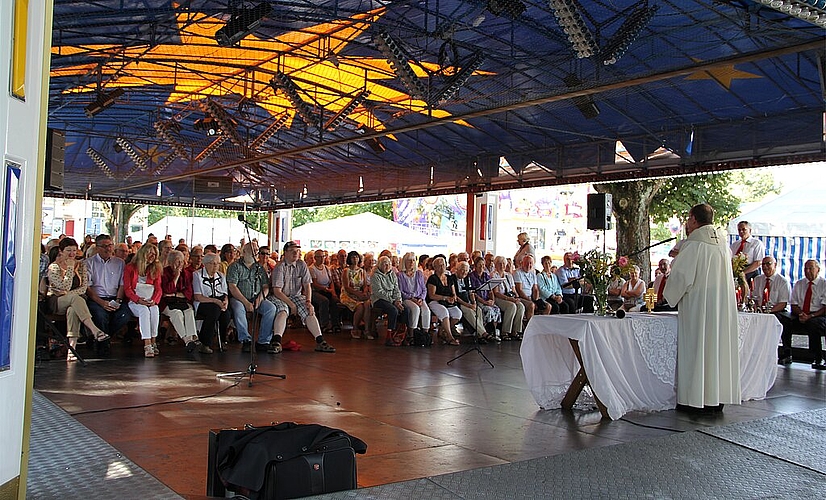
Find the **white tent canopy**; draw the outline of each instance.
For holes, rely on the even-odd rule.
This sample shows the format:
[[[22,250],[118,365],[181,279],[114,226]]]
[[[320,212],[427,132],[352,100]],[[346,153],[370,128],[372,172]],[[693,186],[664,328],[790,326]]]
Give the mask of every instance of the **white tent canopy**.
[[[748,221],[752,227],[752,233],[756,236],[809,237],[821,237],[826,236],[826,197],[822,186],[816,184],[795,189],[755,208],[743,214],[728,224],[728,233],[737,235],[737,223],[742,220]]]
[[[160,239],[164,238],[166,234],[171,234],[173,243],[177,243],[180,238],[184,238],[189,245],[202,244],[200,245],[214,244],[220,247],[226,243],[232,243],[238,245],[241,239],[247,239],[247,233],[243,223],[236,219],[226,218],[212,218],[168,216],[141,231],[130,233],[134,240],[144,241],[151,232]],[[266,244],[268,236],[250,228],[250,238],[257,239],[260,245]]]
[[[306,224],[292,229],[292,238],[301,244],[304,251],[312,249],[324,249],[332,252],[342,249],[363,252],[371,251],[377,253],[384,249],[389,249],[395,253],[400,254],[410,251],[417,253],[434,253],[447,251],[447,246],[426,235],[372,213],[364,213],[330,220]]]

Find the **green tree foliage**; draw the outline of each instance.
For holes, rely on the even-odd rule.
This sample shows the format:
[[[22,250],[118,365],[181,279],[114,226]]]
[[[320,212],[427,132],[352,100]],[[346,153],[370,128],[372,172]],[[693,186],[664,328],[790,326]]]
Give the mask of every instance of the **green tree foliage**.
[[[649,208],[650,216],[655,223],[666,222],[673,216],[684,219],[690,208],[696,204],[706,202],[715,209],[715,224],[722,225],[737,216],[741,200],[735,193],[735,180],[732,173],[727,172],[718,174],[702,174],[668,179],[656,192]]]
[[[320,207],[296,209],[293,212],[292,227],[298,227],[308,223],[316,222],[335,219],[342,217],[368,212],[373,213],[389,220],[393,220],[392,201],[385,201],[383,202],[376,202],[353,204],[324,206]]]
[[[130,220],[132,216],[144,206],[143,204],[138,204],[114,202],[101,202],[101,206],[106,219],[105,221],[106,231],[116,242],[124,242],[127,234]]]
[[[782,183],[777,183],[771,168],[739,170],[731,173],[733,184],[741,188],[735,192],[742,202],[760,202],[767,196],[771,194],[780,194],[782,187]]]
[[[176,207],[150,206],[147,224],[151,225],[161,220],[167,216],[212,218],[227,219],[237,219],[238,215],[244,213],[242,211],[215,209],[195,208],[194,210],[190,207]],[[249,222],[251,228],[263,233],[268,233],[268,216],[267,212],[254,212],[248,211],[245,216],[245,220]]]

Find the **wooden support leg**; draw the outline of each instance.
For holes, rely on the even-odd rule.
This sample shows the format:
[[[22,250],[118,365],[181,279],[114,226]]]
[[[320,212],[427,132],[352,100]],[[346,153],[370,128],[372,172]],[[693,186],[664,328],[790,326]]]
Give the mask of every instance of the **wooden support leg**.
[[[561,407],[567,410],[571,410],[586,384],[589,384],[581,354],[577,340],[569,339],[570,343],[575,354],[576,358],[580,365],[580,369],[573,380],[561,403]],[[598,408],[603,418],[610,418],[606,407],[599,399],[594,392],[594,398]]]

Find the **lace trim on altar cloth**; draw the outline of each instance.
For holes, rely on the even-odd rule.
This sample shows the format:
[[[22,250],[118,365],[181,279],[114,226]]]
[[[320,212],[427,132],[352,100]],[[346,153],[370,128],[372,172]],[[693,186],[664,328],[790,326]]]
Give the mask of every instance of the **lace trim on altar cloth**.
[[[753,325],[756,319],[757,321],[756,315],[750,314],[738,314],[738,352],[743,353],[744,332],[751,331],[756,331],[752,328],[760,328]]]
[[[664,321],[660,318],[650,317],[643,320],[631,319],[635,339],[648,369],[663,383],[673,385],[675,381],[677,354],[677,321]]]
[[[568,390],[570,383],[563,385],[544,385],[542,388],[542,394],[537,400],[541,409],[546,410],[556,409],[560,408],[563,399]],[[591,387],[586,385],[575,402],[573,409],[580,410],[593,410],[598,408]]]

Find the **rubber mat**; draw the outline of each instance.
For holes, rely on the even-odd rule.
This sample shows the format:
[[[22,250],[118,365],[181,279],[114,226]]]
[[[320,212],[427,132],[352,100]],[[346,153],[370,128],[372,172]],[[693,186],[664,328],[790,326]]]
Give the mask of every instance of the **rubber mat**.
[[[122,500],[135,498],[148,499],[174,499],[183,498],[138,466],[35,390],[33,398],[30,451],[27,480],[27,499],[68,499],[91,500],[115,499]]]
[[[707,429],[699,431],[719,438],[814,470],[826,474],[826,410],[818,409],[799,413],[774,417]]]

